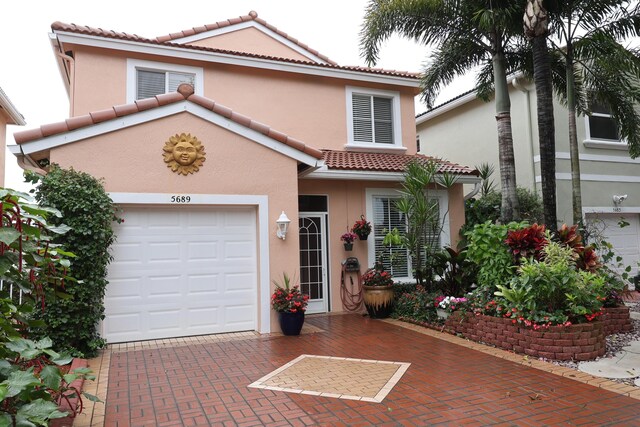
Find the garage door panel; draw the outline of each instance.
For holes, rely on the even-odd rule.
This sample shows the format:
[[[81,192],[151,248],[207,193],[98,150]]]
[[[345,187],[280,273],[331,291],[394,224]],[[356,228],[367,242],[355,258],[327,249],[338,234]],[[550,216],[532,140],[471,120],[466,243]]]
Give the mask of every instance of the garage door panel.
[[[117,242],[113,247],[114,260],[109,269],[109,284],[105,298],[104,336],[110,342],[117,342],[246,330],[254,330],[257,325],[257,257],[255,209],[180,206],[172,209],[147,208],[124,208],[125,222],[116,228]]]
[[[631,271],[630,275],[636,275],[638,271],[637,263],[640,259],[640,222],[638,214],[624,214],[591,214],[587,215],[587,220],[591,227],[607,241],[612,244],[614,252],[618,256],[622,257],[622,263],[624,267],[631,266]],[[622,228],[619,222],[622,220],[628,224]],[[624,269],[619,269],[620,274]]]

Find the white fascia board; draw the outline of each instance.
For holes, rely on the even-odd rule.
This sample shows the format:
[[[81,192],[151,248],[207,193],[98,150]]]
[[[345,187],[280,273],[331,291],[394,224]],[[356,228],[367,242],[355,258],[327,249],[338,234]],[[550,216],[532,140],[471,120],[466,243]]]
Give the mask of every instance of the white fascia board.
[[[315,167],[318,159],[286,145],[254,130],[241,125],[218,114],[185,100],[180,102],[159,107],[103,122],[95,125],[21,144],[22,152],[27,155],[32,153],[46,150],[63,145],[123,129],[184,112],[188,112],[220,127],[235,133],[303,163]]]
[[[22,115],[13,104],[5,93],[4,93],[0,87],[0,107],[6,111],[13,123],[8,123],[17,125],[24,126],[26,123]]]
[[[344,180],[386,181],[387,182],[400,182],[404,180],[404,174],[400,172],[365,171],[351,170],[333,170],[329,169],[325,166],[323,166],[318,169],[304,176],[303,179],[321,179]],[[480,178],[473,176],[466,176],[458,175],[457,178],[456,183],[465,184],[474,184],[481,181]]]
[[[21,149],[21,146],[13,144],[12,145],[8,145],[7,147],[11,153],[15,155],[16,156],[23,155],[23,153]]]
[[[426,113],[420,116],[416,120],[416,125],[421,124],[431,119],[447,112],[456,108],[473,100],[477,98],[477,95],[475,91],[463,96]]]
[[[70,83],[68,79],[64,61],[59,55],[61,50],[59,44],[58,39],[55,33],[48,33],[53,53],[56,58],[56,61],[60,76],[63,82],[63,85],[67,94],[68,98],[70,98]]]
[[[186,44],[212,37],[237,31],[248,28],[254,28],[309,59],[317,63],[328,64],[327,62],[316,55],[296,44],[259,23],[255,21],[246,21],[240,23],[204,32],[190,36],[171,40],[172,43]]]
[[[127,40],[112,39],[66,32],[57,33],[59,42],[65,43],[76,44],[115,50],[198,61],[241,66],[279,71],[366,82],[417,88],[421,85],[418,79],[404,77],[381,75],[357,71],[323,67],[310,64],[300,64],[281,61],[204,51],[181,47],[158,45]]]

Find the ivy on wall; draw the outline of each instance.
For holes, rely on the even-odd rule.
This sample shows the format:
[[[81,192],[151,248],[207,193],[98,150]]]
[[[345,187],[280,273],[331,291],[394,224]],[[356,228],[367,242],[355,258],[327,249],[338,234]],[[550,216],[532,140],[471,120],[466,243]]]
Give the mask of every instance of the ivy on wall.
[[[108,250],[115,238],[112,228],[113,221],[119,221],[115,214],[115,206],[105,191],[101,181],[84,172],[63,169],[53,164],[45,177],[26,172],[26,180],[38,185],[34,195],[41,205],[56,208],[62,213],[62,218],[50,218],[53,223],[65,223],[72,229],[66,234],[56,237],[56,243],[63,244],[66,249],[77,255],[72,261],[70,274],[79,282],[68,285],[66,292],[73,297],[68,299],[57,298],[47,301],[47,308],[41,316],[48,326],[38,334],[51,337],[56,349],[70,351],[73,355],[81,357],[91,357],[106,344],[98,333],[97,326],[104,317],[104,297],[107,284],[107,267],[112,258]]]

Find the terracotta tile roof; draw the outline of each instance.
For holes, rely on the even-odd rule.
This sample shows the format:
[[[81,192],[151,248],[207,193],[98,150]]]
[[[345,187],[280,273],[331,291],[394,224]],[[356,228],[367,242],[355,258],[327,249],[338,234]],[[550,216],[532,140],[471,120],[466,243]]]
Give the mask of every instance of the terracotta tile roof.
[[[162,42],[166,42],[191,36],[205,32],[227,27],[243,22],[254,21],[262,25],[272,31],[304,49],[312,54],[333,65],[339,65],[327,57],[321,54],[316,50],[311,48],[307,45],[294,38],[258,17],[257,11],[250,11],[248,15],[246,15],[202,26],[189,29],[163,36],[156,37],[155,40]]]
[[[238,113],[210,99],[194,94],[193,86],[186,84],[181,84],[176,92],[158,95],[154,97],[136,101],[130,104],[120,105],[110,108],[89,113],[85,115],[73,117],[61,122],[44,125],[38,128],[15,133],[14,138],[17,145],[46,137],[64,133],[110,120],[170,104],[187,100],[235,122],[318,159],[321,159],[323,155],[322,151],[315,149],[296,139],[248,117]]]
[[[325,64],[307,61],[236,51],[175,43],[168,41],[160,41],[157,39],[149,39],[137,35],[73,24],[68,24],[57,21],[50,26],[54,32],[58,31],[75,33],[93,36],[100,37],[131,41],[169,47],[177,47],[186,49],[239,56],[244,57],[261,59],[305,65],[309,65],[315,67],[360,72],[404,78],[419,79],[420,77],[419,73],[414,73],[406,71],[391,70],[358,66],[340,66],[333,63]]]
[[[371,153],[348,151],[343,151],[323,150],[323,159],[328,169],[370,171],[389,172],[404,172],[406,165],[413,160],[417,160],[425,163],[431,160],[436,160],[439,165],[438,172],[442,173],[447,172],[456,174],[477,176],[479,172],[468,167],[449,162],[448,161],[418,154],[413,155],[378,153]]]

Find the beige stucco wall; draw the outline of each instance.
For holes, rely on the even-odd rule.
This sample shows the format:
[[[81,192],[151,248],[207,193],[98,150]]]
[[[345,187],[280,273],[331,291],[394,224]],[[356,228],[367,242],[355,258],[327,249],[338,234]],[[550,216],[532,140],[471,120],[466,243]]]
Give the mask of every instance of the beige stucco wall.
[[[256,28],[251,27],[242,29],[196,41],[188,43],[187,44],[198,46],[265,55],[305,61],[310,61],[310,59],[272,38]]]
[[[351,256],[357,257],[361,263],[361,272],[374,265],[369,261],[369,241],[355,240],[352,252],[345,252],[340,236],[349,230],[362,214],[367,217],[367,202],[366,191],[371,188],[378,189],[383,188],[400,189],[400,183],[364,181],[322,180],[300,179],[299,184],[299,194],[304,195],[327,195],[329,207],[328,218],[329,249],[328,247],[329,277],[331,311],[344,311],[340,293],[342,261]],[[449,192],[449,216],[451,244],[454,248],[459,240],[459,230],[464,222],[464,206],[462,185],[457,184]]]
[[[401,98],[401,119],[402,139],[408,154],[415,154],[414,88],[404,88],[339,79],[210,63],[206,64],[137,54],[136,59],[204,67],[204,96],[302,141],[316,148],[343,150],[347,140],[346,86],[353,86],[375,89],[399,91]],[[73,84],[73,99],[71,105],[71,116],[76,116],[126,103],[126,56],[103,50],[78,47],[75,52],[75,80]]]
[[[271,280],[281,277],[283,270],[292,273],[299,270],[298,233],[290,233],[285,242],[275,236],[275,222],[283,209],[290,218],[297,218],[297,162],[292,159],[189,114],[183,113],[178,115],[98,136],[92,139],[62,146],[51,150],[51,161],[66,168],[71,167],[103,179],[106,191],[112,192],[199,194],[243,194],[268,196],[269,212],[268,230]],[[186,176],[174,174],[165,164],[162,156],[164,143],[170,136],[181,132],[189,133],[201,140],[207,154],[205,163],[197,173]],[[271,312],[271,329],[277,330],[276,315]],[[258,303],[261,297],[258,289],[257,296]]]

